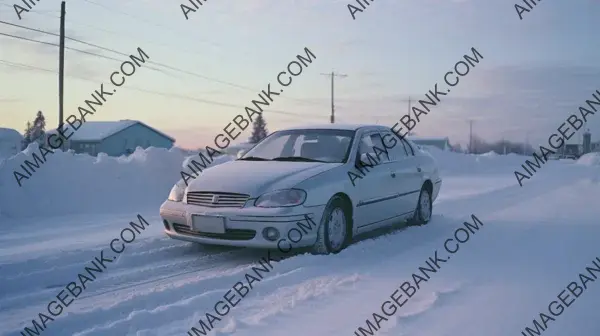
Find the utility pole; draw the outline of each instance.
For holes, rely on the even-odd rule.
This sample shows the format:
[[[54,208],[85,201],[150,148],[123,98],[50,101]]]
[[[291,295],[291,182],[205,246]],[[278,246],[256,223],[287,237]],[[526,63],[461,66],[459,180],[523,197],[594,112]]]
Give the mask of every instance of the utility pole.
[[[335,76],[343,78],[348,76],[344,74],[336,74],[333,70],[330,74],[321,73],[321,75],[327,76],[331,78],[331,111],[330,122],[333,124],[335,121],[335,117],[334,110],[335,112],[334,97],[334,80]]]
[[[60,29],[59,56],[59,116],[58,129],[59,135],[62,131],[62,127],[64,123],[64,116],[63,112],[64,104],[64,62],[65,40],[65,26],[66,6],[66,2],[62,0],[61,6]],[[66,149],[66,139],[63,138],[63,145]]]
[[[470,131],[469,132],[469,154],[472,154],[473,150],[472,133],[473,120],[468,120],[469,124]]]

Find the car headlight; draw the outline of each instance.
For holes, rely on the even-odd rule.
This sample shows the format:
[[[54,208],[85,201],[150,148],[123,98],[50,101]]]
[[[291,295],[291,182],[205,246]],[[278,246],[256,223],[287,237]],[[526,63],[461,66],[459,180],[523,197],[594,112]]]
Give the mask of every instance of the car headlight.
[[[284,190],[279,190],[271,192],[266,193],[262,195],[256,200],[254,205],[257,207],[269,208],[274,207],[288,207],[297,206],[303,204],[306,199],[306,191],[299,189],[288,189]]]
[[[173,187],[170,192],[168,198],[168,200],[176,202],[181,202],[183,199],[185,191],[185,186],[184,186],[179,183],[178,183],[173,186]]]

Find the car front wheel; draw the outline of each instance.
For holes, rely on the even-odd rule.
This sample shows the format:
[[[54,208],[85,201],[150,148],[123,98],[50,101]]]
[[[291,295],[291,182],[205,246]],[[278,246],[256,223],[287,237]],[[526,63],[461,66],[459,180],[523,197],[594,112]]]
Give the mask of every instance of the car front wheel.
[[[351,227],[346,204],[341,197],[336,196],[331,199],[323,214],[317,235],[317,240],[313,248],[313,253],[318,254],[336,254],[346,247],[350,239]]]

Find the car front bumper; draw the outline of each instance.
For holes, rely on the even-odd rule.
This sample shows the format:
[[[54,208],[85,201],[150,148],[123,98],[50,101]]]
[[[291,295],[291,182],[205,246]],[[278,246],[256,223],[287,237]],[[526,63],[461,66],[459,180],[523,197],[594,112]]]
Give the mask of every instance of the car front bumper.
[[[175,202],[167,200],[160,206],[160,214],[165,228],[164,232],[171,238],[181,240],[205,244],[260,248],[267,248],[287,250],[291,247],[302,247],[311,246],[316,242],[319,222],[320,223],[326,205],[307,207],[303,206],[280,208],[258,208],[254,207],[234,208],[214,208],[188,204],[181,202]],[[193,230],[191,224],[193,215],[206,215],[221,216],[225,218],[225,226],[226,232],[222,234],[204,233]],[[279,231],[279,238],[273,241],[266,239],[263,235],[263,230],[268,227],[272,227]],[[313,221],[308,221],[305,216]]]

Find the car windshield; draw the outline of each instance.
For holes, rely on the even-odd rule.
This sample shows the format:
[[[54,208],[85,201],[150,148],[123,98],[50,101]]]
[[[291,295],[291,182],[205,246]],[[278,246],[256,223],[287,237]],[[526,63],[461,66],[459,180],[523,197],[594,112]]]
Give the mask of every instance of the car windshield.
[[[350,145],[354,137],[355,131],[349,130],[321,129],[303,129],[299,130],[287,130],[275,132],[264,139],[249,151],[242,156],[239,160],[255,161],[263,161],[267,160],[278,161],[311,162],[341,163],[346,161],[349,155]]]

